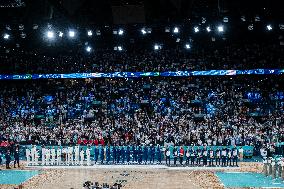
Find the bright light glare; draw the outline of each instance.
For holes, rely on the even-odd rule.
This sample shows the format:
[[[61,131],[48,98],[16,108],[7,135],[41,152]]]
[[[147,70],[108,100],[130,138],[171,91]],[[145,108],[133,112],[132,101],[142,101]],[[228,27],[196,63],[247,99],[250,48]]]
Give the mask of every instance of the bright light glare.
[[[175,33],[179,33],[179,28],[177,27],[175,27],[173,31]]]
[[[123,35],[124,31],[121,29],[119,29],[118,33],[119,35]]]
[[[118,51],[122,51],[123,50],[121,46],[119,46],[117,47]]]
[[[186,44],[185,47],[186,49],[190,49],[192,47],[188,44]]]
[[[145,29],[141,29],[141,33],[144,35],[147,33]]]
[[[60,31],[59,33],[59,37],[63,37],[63,32]]]
[[[91,52],[92,49],[89,45],[86,49],[87,52]]]
[[[154,50],[159,50],[160,46],[156,44],[154,46]]]
[[[271,29],[272,31],[272,26],[270,25],[265,26],[268,28],[266,29],[270,31]]]
[[[4,38],[3,36],[4,39],[9,39],[10,35],[8,34],[4,34]]]
[[[75,32],[73,31],[69,31],[69,37],[73,37],[71,38],[75,37]]]
[[[88,36],[92,36],[93,34],[91,30],[90,29],[87,33]]]
[[[199,28],[198,27],[194,27],[194,31],[195,33],[199,32]]]
[[[223,26],[218,26],[218,30],[219,32],[223,32],[224,30]]]
[[[211,28],[209,26],[207,27],[206,28],[207,32],[211,32]]]
[[[47,32],[47,37],[50,39],[54,38],[54,32],[50,31]]]

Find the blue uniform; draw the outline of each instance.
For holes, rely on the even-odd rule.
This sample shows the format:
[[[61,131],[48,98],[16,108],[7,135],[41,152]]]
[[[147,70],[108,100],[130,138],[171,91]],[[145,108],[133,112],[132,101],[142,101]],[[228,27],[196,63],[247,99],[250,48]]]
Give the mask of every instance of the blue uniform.
[[[150,150],[151,157],[150,158],[150,163],[154,163],[155,155],[155,147],[152,146]]]
[[[112,149],[113,153],[113,163],[115,163],[117,159],[117,151],[116,146],[113,146],[113,151]]]
[[[104,149],[105,148],[101,147],[100,154],[101,164],[103,164],[104,160]]]
[[[144,160],[145,164],[147,164],[148,158],[148,147],[146,146],[144,146],[143,152]]]
[[[130,147],[128,145],[125,153],[126,155],[126,160],[128,164],[130,161]]]
[[[158,147],[157,150],[156,155],[157,153],[157,159],[160,164],[161,162],[162,156],[161,152],[162,154],[160,147]]]
[[[116,154],[116,163],[119,163],[120,161],[121,151],[120,147],[117,147]]]
[[[111,154],[110,147],[107,147],[106,152],[106,162],[108,165],[111,157]]]
[[[96,147],[94,151],[94,159],[95,163],[97,163],[99,154],[99,149]]]
[[[142,162],[143,154],[141,145],[138,149],[138,163],[141,164]]]
[[[133,158],[133,162],[136,162],[137,160],[137,152],[135,146],[133,146],[132,149]]]
[[[125,157],[125,150],[123,146],[120,151],[121,156],[121,160],[124,165]]]

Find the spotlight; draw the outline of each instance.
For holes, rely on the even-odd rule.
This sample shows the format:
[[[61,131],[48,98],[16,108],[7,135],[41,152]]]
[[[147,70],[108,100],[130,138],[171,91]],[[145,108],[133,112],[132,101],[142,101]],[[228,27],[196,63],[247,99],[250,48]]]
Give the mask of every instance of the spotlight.
[[[191,48],[190,44],[186,44],[185,47],[186,49],[190,49]]]
[[[54,38],[54,32],[50,31],[48,31],[47,34],[47,38],[51,39]]]
[[[206,28],[207,32],[211,32],[211,28],[209,26],[207,27]]]
[[[124,31],[121,29],[119,29],[118,34],[119,35],[123,35]]]
[[[10,35],[8,34],[4,34],[3,38],[7,40],[9,39]]]
[[[91,52],[92,48],[89,46],[87,46],[86,49],[87,52]]]
[[[141,33],[144,35],[147,33],[145,29],[143,29],[145,28],[141,29]]]
[[[73,38],[74,36],[75,38],[75,32],[71,30],[70,32],[69,30],[69,37]]]
[[[63,37],[63,32],[60,31],[59,33],[59,37]]]
[[[266,27],[268,31],[272,30],[273,29],[271,25],[267,25]]]
[[[194,26],[194,31],[195,33],[199,32],[199,28],[196,26],[195,28]]]
[[[223,32],[224,30],[223,26],[218,26],[218,28],[217,28],[219,32]]]
[[[157,50],[161,49],[161,46],[157,44],[154,45],[154,50]]]
[[[173,31],[173,33],[179,33],[179,28],[177,27],[175,27]]]
[[[122,46],[118,46],[117,49],[118,51],[122,51],[123,50]]]
[[[91,30],[90,29],[87,33],[88,36],[92,36],[93,34]]]

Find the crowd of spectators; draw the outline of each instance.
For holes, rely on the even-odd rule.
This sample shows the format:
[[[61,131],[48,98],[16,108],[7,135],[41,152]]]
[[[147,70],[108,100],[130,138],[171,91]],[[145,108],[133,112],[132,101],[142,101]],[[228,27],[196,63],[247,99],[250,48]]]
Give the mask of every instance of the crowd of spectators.
[[[108,78],[79,80],[54,80],[6,81],[0,82],[0,145],[5,146],[12,142],[23,144],[68,145],[80,144],[107,145],[159,144],[164,145],[170,144],[177,145],[227,145],[252,145],[259,148],[266,144],[272,146],[276,143],[284,142],[284,97],[283,78],[279,76],[236,76],[232,77],[222,76],[206,77],[164,77],[124,78],[112,79]]]
[[[195,46],[188,50],[179,48],[163,49],[155,52],[153,49],[144,50],[138,49],[126,51],[100,50],[98,49],[91,53],[82,53],[78,52],[64,53],[44,53],[34,50],[4,49],[0,49],[0,74],[38,73],[42,74],[47,73],[67,73],[90,72],[138,72],[149,71],[153,72],[176,71],[202,70],[219,69],[244,69],[267,68],[278,68],[282,69],[284,64],[284,47],[278,44],[258,43],[249,43],[251,44],[231,45],[218,45],[210,44],[205,47],[199,47]]]

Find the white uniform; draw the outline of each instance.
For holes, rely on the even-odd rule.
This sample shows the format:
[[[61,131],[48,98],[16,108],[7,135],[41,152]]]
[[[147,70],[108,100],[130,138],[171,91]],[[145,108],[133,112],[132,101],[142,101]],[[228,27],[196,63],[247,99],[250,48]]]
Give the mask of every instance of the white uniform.
[[[88,147],[86,151],[87,159],[87,166],[90,166],[91,165],[90,158],[90,149]]]
[[[58,147],[57,152],[57,158],[56,156],[57,160],[57,165],[61,165],[61,156],[62,152],[60,147]]]
[[[46,160],[46,165],[50,165],[50,149],[47,148],[45,151],[47,151],[45,153],[46,157],[45,162]]]
[[[67,160],[67,164],[69,165],[73,164],[73,147],[68,147]]]
[[[84,162],[84,152],[83,148],[80,152],[80,165],[82,166]]]
[[[32,146],[31,151],[31,164],[34,165],[35,159],[35,150],[34,146]]]
[[[31,152],[27,147],[26,152],[26,158],[27,164],[26,162],[27,166],[30,164],[31,158],[30,159],[31,155]]]
[[[45,165],[45,155],[46,151],[45,153],[46,150],[43,146],[42,151],[42,165]]]
[[[51,165],[55,165],[56,155],[55,149],[53,147],[51,150]]]
[[[38,151],[39,150],[35,149],[34,154],[34,165],[39,165],[38,161],[39,155]]]
[[[79,146],[75,146],[74,152],[75,154],[75,165],[79,165],[79,155],[80,151]]]

